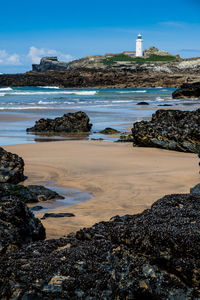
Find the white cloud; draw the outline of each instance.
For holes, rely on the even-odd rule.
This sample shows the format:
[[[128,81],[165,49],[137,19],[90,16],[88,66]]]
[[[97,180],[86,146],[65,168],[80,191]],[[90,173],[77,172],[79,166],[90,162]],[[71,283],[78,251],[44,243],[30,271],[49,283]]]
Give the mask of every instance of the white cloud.
[[[20,56],[18,54],[14,53],[15,54],[10,54],[5,50],[0,50],[0,64],[5,65],[21,65]]]
[[[31,46],[29,50],[28,57],[29,58],[31,59],[32,63],[37,64],[39,63],[41,58],[45,56],[56,56],[61,60],[69,61],[72,60],[73,57],[71,55],[63,53],[59,51],[53,49],[37,48],[35,46]]]

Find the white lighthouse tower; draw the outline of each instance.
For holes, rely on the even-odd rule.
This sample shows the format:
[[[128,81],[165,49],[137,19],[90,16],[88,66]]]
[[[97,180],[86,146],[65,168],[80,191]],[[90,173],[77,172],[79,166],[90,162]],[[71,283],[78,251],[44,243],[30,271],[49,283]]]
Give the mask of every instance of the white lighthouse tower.
[[[142,35],[140,34],[138,34],[138,36],[136,40],[136,56],[139,57],[143,56],[143,42]]]

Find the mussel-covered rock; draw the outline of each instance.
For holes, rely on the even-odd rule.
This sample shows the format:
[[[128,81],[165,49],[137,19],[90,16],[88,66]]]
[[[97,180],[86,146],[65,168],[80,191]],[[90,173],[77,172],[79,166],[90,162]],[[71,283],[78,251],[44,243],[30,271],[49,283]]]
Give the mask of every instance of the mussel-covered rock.
[[[113,217],[109,222],[101,222],[89,228],[83,229],[65,238],[32,243],[17,250],[5,254],[0,257],[0,294],[3,299],[127,299],[200,299],[200,196],[189,194],[178,194],[176,195],[168,195],[154,203],[151,208],[140,214]]]
[[[155,147],[186,152],[200,153],[200,109],[198,109],[194,111],[166,110],[157,110],[152,116],[151,121],[143,121],[134,123],[132,128],[133,142],[134,145],[145,147]]]
[[[43,132],[50,133],[56,132],[59,133],[74,133],[85,132],[89,132],[92,126],[93,125],[88,122],[90,122],[89,118],[85,112],[80,111],[78,112],[65,114],[61,117],[58,117],[54,119],[43,119],[43,118],[37,121],[36,120],[35,126],[32,127],[27,129],[27,132],[36,132],[45,133]]]
[[[23,159],[16,154],[15,154],[8,152],[1,147],[0,148],[0,183],[4,183],[8,182],[11,183],[15,183],[15,184],[25,180],[24,171],[24,163]]]
[[[20,200],[16,197],[11,196],[7,195],[3,195],[0,191],[0,253],[4,252],[8,249],[12,250],[12,247],[19,247],[25,244],[36,241],[45,239],[45,230],[41,222],[36,218],[34,216],[25,203]]]
[[[184,83],[180,88],[176,90],[172,93],[172,97],[175,99],[184,98],[200,98],[200,82],[197,82],[193,83]]]

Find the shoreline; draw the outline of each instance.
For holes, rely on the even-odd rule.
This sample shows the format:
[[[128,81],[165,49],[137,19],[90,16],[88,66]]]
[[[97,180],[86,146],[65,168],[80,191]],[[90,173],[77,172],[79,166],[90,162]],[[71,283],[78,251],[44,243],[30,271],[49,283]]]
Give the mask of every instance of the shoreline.
[[[25,184],[32,184],[46,181],[57,180],[54,184],[63,187],[70,187],[82,190],[93,194],[93,198],[85,202],[80,203],[60,209],[56,209],[56,213],[63,212],[75,213],[75,217],[71,218],[48,219],[42,220],[47,232],[47,239],[60,237],[84,227],[88,227],[99,221],[107,221],[112,217],[116,215],[120,215],[141,213],[145,209],[150,207],[153,202],[167,194],[176,193],[187,193],[191,187],[199,182],[198,165],[198,160],[195,154],[170,151],[154,148],[135,148],[129,143],[117,143],[90,141],[62,141],[58,142],[6,146],[4,148],[23,157],[25,164],[25,175],[29,176]],[[42,217],[42,213],[38,213],[36,217]]]

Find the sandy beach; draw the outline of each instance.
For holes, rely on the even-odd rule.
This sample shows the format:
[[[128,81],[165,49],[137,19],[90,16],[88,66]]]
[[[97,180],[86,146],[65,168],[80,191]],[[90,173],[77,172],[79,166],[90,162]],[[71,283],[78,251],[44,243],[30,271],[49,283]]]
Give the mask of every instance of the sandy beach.
[[[47,230],[47,238],[54,238],[63,236],[70,232],[74,232],[81,228],[90,226],[97,222],[104,220],[109,220],[112,216],[139,213],[150,206],[153,202],[166,194],[175,193],[187,193],[191,187],[199,182],[198,165],[198,160],[196,154],[190,154],[151,148],[134,148],[131,143],[120,143],[89,141],[65,141],[63,142],[55,142],[8,146],[4,148],[21,156],[22,156],[25,162],[25,174],[29,177],[25,184],[52,182],[54,186],[69,187],[77,188],[92,193],[93,197],[91,200],[56,210],[56,212],[70,212],[76,215],[72,218],[50,218],[42,221]],[[36,216],[41,217],[41,213]]]

